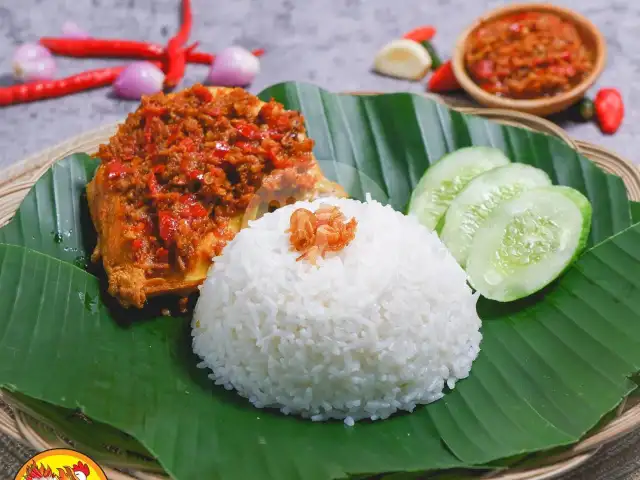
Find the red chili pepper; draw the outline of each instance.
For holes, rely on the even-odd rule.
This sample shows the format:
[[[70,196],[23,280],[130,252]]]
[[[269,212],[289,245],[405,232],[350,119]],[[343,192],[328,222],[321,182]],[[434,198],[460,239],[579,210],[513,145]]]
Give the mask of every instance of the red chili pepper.
[[[170,111],[167,107],[163,107],[150,105],[146,107],[145,106],[144,113],[147,118],[152,117],[161,116],[166,114]]]
[[[438,93],[443,92],[448,92],[457,90],[461,88],[453,72],[452,66],[450,61],[447,61],[440,66],[432,75],[429,80],[428,85],[429,91]]]
[[[4,87],[0,87],[0,106],[36,101],[49,98],[56,98],[83,91],[106,86],[112,84],[126,66],[119,66],[86,71],[66,78]],[[156,66],[160,67],[161,63],[153,62]]]
[[[152,171],[156,174],[162,174],[166,170],[166,166],[161,164],[162,165],[157,165],[152,168]]]
[[[109,179],[113,179],[121,177],[130,171],[129,167],[125,167],[119,160],[115,160],[106,164],[107,175]]]
[[[181,216],[185,218],[198,217],[203,217],[208,215],[208,212],[204,206],[198,202],[194,195],[190,194],[187,194],[180,196],[179,201],[183,206],[181,213]]]
[[[494,62],[490,60],[484,59],[474,64],[472,68],[475,76],[479,79],[486,80],[491,78],[494,74]]]
[[[261,130],[255,125],[246,123],[241,123],[236,126],[236,129],[242,137],[254,140],[262,138]]]
[[[492,82],[490,83],[480,83],[479,86],[485,91],[493,94],[504,93],[505,89],[504,85],[500,82]]]
[[[287,157],[279,158],[275,149],[270,149],[265,152],[267,157],[271,160],[275,168],[279,169],[283,169],[291,166],[291,162]]]
[[[507,17],[507,20],[510,21],[517,22],[529,19],[538,18],[539,14],[535,12],[522,12],[524,13],[519,13],[511,15],[512,16]]]
[[[234,145],[247,153],[256,154],[262,153],[262,151],[257,147],[248,142],[242,141],[237,141]]]
[[[143,131],[145,140],[146,150],[149,155],[154,155],[157,150],[157,145],[153,141],[152,122],[154,118],[164,115],[168,112],[168,108],[164,107],[159,107],[149,106],[144,109],[143,114],[145,120],[144,131]]]
[[[135,238],[132,243],[132,247],[134,250],[138,250],[142,248],[144,244],[143,240],[139,238]]]
[[[201,204],[199,203],[195,203],[189,207],[189,212],[192,217],[203,217],[208,216],[208,212],[205,207]]]
[[[43,37],[38,42],[49,50],[54,54],[76,57],[121,57],[148,59],[161,59],[164,54],[164,49],[161,45],[143,42],[117,39],[108,39],[86,38],[81,39],[69,38]]]
[[[103,58],[107,57],[144,59],[151,60],[164,60],[166,52],[162,45],[138,41],[114,39],[87,39],[73,38],[43,37],[38,41],[54,54],[58,55],[82,58]],[[187,63],[205,64],[209,65],[215,60],[215,55],[204,52],[198,52],[187,49],[185,53]],[[264,55],[264,49],[257,49],[252,52],[257,57]]]
[[[196,147],[194,141],[190,138],[185,136],[179,144],[180,147],[187,152],[191,152],[195,151]]]
[[[222,158],[226,157],[226,156],[230,149],[230,147],[226,142],[220,141],[216,141],[215,144],[214,148],[213,153],[215,157]]]
[[[192,194],[184,194],[179,197],[178,202],[181,204],[188,205],[186,206],[191,205],[195,203],[196,199],[194,195]]]
[[[560,59],[562,60],[569,61],[571,58],[571,52],[567,51],[563,51],[559,56]]]
[[[289,117],[285,115],[281,115],[274,118],[274,117],[269,118],[268,123],[270,127],[280,131],[287,131],[291,126],[291,122]]]
[[[178,222],[171,212],[167,211],[161,211],[158,213],[159,225],[159,233],[161,238],[167,242],[172,242],[178,227]]]
[[[435,28],[431,26],[423,26],[414,29],[405,34],[402,38],[412,40],[418,42],[418,43],[431,40],[434,36],[436,32]]]
[[[616,132],[621,124],[624,116],[624,105],[622,97],[619,91],[614,88],[605,88],[598,91],[594,100],[596,115],[602,132],[608,134],[612,134]]]
[[[87,71],[66,78],[4,87],[0,87],[0,105],[7,105],[35,101],[48,98],[59,97],[82,91],[109,85],[115,81],[115,80],[125,67],[120,66]]]
[[[204,177],[204,176],[203,172],[196,170],[191,170],[193,171],[189,171],[187,175],[190,180],[195,180],[202,181]]]
[[[154,174],[152,174],[154,173],[150,174],[147,181],[147,185],[152,196],[155,196],[160,193],[160,187]]]
[[[176,46],[178,42],[170,41],[168,47],[168,61],[167,72],[166,72],[164,85],[168,88],[173,88],[183,79],[186,68],[186,57],[184,53],[184,50]]]
[[[209,116],[213,117],[217,117],[221,115],[223,110],[217,107],[212,107],[209,105],[204,105],[203,107],[202,113]]]
[[[186,55],[183,47],[189,37],[192,25],[191,0],[183,0],[183,17],[182,24],[177,34],[170,39],[167,46],[167,58],[168,64],[165,79],[165,86],[171,88],[176,86],[180,82],[184,75],[186,64]]]
[[[166,145],[168,146],[173,144],[180,134],[181,132],[180,128],[175,128],[177,127],[173,126],[174,128],[172,132],[168,138],[167,139]]]
[[[198,98],[204,102],[210,102],[213,98],[213,96],[210,90],[202,85],[198,84],[191,88],[192,93],[195,94]]]
[[[166,263],[168,263],[168,259],[169,251],[165,248],[161,247],[156,250],[156,256],[159,262]]]

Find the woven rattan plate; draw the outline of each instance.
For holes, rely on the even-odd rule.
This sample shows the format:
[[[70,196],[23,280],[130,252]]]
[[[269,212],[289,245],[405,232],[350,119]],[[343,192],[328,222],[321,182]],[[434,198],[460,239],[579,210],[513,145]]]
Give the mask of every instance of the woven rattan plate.
[[[105,468],[105,472],[110,480],[152,479],[166,478],[153,460],[130,456],[113,446],[104,445],[98,453],[95,446],[84,446],[69,439],[63,431],[53,431],[44,418],[36,418],[27,413],[17,400],[7,392],[1,392],[0,400],[0,431],[22,443],[40,451],[52,448],[68,446],[90,454]],[[480,478],[499,480],[523,480],[556,478],[574,469],[592,457],[601,447],[622,437],[640,426],[640,400],[627,399],[618,410],[615,418],[579,443],[557,455],[542,457],[533,466],[519,467],[493,472]],[[5,224],[12,216],[29,189],[50,165],[70,154],[78,152],[94,153],[100,143],[106,142],[115,130],[115,125],[109,125],[80,136],[34,156],[0,173],[0,225]],[[531,115],[500,110],[476,109],[453,103],[453,107],[463,112],[483,116],[505,124],[528,128],[559,137],[608,172],[616,174],[624,180],[630,199],[640,202],[640,171],[629,162],[609,151],[586,142],[572,140],[565,131],[550,122]]]

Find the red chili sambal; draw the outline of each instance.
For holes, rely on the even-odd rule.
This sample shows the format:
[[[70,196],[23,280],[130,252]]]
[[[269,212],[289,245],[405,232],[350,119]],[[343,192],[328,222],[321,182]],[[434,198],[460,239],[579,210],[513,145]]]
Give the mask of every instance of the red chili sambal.
[[[110,282],[110,292],[125,305],[142,306],[147,295],[187,289],[201,283],[212,260],[239,229],[242,218],[257,193],[267,190],[310,191],[324,181],[312,154],[313,141],[306,137],[303,118],[298,112],[286,111],[281,104],[272,101],[265,103],[242,89],[224,89],[210,90],[200,85],[175,94],[158,94],[144,98],[139,109],[130,115],[106,145],[100,146],[97,156],[102,164],[87,190],[92,215],[99,237],[99,243],[94,257],[102,257]]]
[[[484,90],[495,95],[517,99],[531,99],[557,95],[569,90],[581,82],[594,69],[593,53],[587,48],[574,24],[554,14],[539,12],[527,12],[501,17],[482,24],[470,35],[465,52],[465,66],[472,79]]]

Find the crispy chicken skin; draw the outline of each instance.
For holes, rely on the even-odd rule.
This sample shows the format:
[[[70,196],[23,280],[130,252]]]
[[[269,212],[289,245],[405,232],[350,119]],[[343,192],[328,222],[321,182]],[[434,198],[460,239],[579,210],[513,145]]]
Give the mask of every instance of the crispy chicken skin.
[[[205,278],[213,259],[247,222],[280,205],[302,199],[312,199],[324,196],[347,196],[342,188],[324,176],[311,152],[313,142],[306,137],[302,116],[273,101],[266,103],[240,89],[195,87],[173,94],[159,94],[144,98],[139,109],[130,115],[106,145],[102,145],[96,155],[102,161],[94,178],[86,187],[90,213],[98,235],[98,242],[92,257],[93,261],[102,260],[109,282],[109,292],[125,307],[143,307],[148,297],[167,294],[185,295],[193,292]]]

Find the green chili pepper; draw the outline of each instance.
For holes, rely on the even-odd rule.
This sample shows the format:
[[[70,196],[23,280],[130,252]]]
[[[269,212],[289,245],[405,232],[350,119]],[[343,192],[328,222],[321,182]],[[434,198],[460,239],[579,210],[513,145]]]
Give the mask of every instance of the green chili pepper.
[[[588,121],[593,118],[595,113],[595,109],[593,101],[587,97],[585,97],[578,103],[578,109],[580,116],[584,121]]]
[[[432,62],[431,69],[435,70],[442,65],[442,61],[432,45],[429,40],[420,42],[422,46],[426,49],[429,54],[431,58]]]

